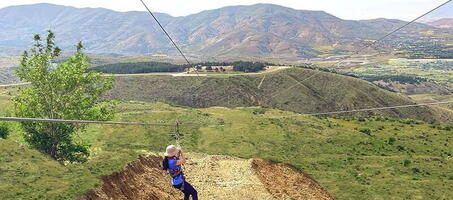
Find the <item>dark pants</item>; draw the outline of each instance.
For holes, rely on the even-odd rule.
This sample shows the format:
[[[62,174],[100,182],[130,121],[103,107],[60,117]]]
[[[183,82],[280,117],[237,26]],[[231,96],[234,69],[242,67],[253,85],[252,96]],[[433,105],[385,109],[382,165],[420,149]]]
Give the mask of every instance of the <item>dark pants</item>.
[[[198,196],[197,192],[193,186],[191,186],[188,182],[184,181],[184,183],[179,185],[173,186],[176,188],[182,190],[182,191],[184,194],[184,200],[189,200],[189,198],[191,195],[193,200],[198,200]],[[182,187],[183,185],[183,189]]]

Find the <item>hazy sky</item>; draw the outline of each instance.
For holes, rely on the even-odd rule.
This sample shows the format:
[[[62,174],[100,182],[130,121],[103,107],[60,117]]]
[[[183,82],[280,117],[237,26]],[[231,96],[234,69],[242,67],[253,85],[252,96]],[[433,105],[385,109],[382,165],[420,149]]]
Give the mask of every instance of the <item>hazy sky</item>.
[[[397,18],[406,20],[410,20],[444,2],[447,0],[144,0],[153,11],[168,13],[174,16],[181,16],[196,13],[205,10],[218,8],[231,5],[249,5],[259,3],[270,3],[277,4],[297,9],[316,10],[323,10],[344,19],[367,19],[384,17],[385,18]],[[145,10],[139,0],[0,0],[0,8],[13,5],[31,4],[38,3],[49,3],[79,7],[101,7],[121,11]]]

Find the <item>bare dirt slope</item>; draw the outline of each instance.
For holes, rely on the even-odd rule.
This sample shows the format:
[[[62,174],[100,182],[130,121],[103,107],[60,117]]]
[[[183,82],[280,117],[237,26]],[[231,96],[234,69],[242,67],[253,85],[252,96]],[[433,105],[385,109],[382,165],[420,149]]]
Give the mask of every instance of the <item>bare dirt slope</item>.
[[[191,154],[188,162],[185,166],[186,178],[198,191],[200,199],[254,199],[258,200],[269,199],[334,199],[324,190],[313,180],[301,172],[287,165],[274,163],[257,159],[248,160],[223,156],[213,156],[201,154]],[[170,187],[169,178],[160,168],[161,157],[157,156],[149,156],[143,157],[127,166],[124,171],[115,173],[109,176],[103,177],[103,185],[99,188],[90,192],[79,198],[80,200],[115,199],[121,200],[126,199],[182,199],[180,192]]]
[[[320,199],[325,200],[334,199],[330,194],[321,187],[318,183],[302,172],[286,164],[276,163],[259,159],[254,159],[252,162],[252,167],[258,177],[268,190],[275,198],[280,199],[305,199],[316,200]]]
[[[108,176],[102,177],[103,185],[97,189],[89,192],[85,195],[79,198],[81,200],[92,200],[96,199],[111,200],[119,200],[134,199],[138,200],[153,199],[167,199],[169,200],[180,199],[181,196],[173,194],[179,194],[179,190],[173,189],[169,183],[168,175],[161,170],[160,169],[161,158],[157,156],[148,156],[146,157],[140,157],[138,161],[128,164],[123,171],[114,173]]]
[[[191,156],[191,161],[186,164],[185,169],[188,182],[189,180],[197,189],[201,199],[254,199],[259,200],[272,199],[272,195],[267,190],[255,173],[251,166],[251,160],[240,159],[224,156],[213,156],[197,154]]]

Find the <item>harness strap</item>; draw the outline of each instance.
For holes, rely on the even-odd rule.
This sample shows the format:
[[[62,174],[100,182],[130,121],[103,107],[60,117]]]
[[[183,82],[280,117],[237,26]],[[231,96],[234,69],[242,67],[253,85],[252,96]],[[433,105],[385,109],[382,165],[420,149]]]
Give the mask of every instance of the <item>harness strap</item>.
[[[178,169],[167,169],[167,171],[172,178],[174,178],[180,175],[181,175],[182,171]],[[177,160],[177,158],[175,157],[170,157],[166,159],[173,160]],[[175,172],[173,173],[170,172]]]
[[[168,172],[171,177],[174,178],[182,174],[183,173],[179,170],[175,169],[168,169]],[[171,172],[175,172],[176,173],[171,173]]]
[[[180,172],[179,173],[173,174],[169,174],[172,178],[176,178],[176,177],[184,175]]]
[[[173,178],[175,178],[181,175],[181,176],[183,175],[182,170],[178,169],[167,169],[168,174]],[[166,159],[171,160],[179,160],[175,157],[169,157]]]

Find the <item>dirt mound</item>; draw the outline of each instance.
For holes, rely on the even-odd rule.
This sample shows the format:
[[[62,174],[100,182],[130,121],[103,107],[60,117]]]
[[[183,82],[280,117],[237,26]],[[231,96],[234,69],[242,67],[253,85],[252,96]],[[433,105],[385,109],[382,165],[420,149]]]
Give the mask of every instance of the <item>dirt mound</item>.
[[[149,156],[147,157],[140,157],[139,160],[129,164],[123,171],[114,173],[108,176],[102,177],[103,185],[97,189],[89,192],[84,196],[79,198],[79,200],[95,200],[99,199],[106,200],[121,200],[132,199],[136,200],[155,199],[159,199],[174,200],[182,198],[179,191],[171,187],[168,176],[165,172],[160,169],[162,158],[157,156]]]
[[[334,199],[330,194],[321,187],[318,183],[302,172],[286,164],[276,163],[259,159],[253,159],[252,166],[256,174],[269,192],[277,199],[295,199],[318,200],[329,200]]]
[[[267,199],[334,199],[325,191],[313,180],[299,171],[287,165],[274,163],[258,159],[248,160],[224,156],[215,156],[200,154],[189,154],[189,158],[187,163],[184,167],[187,180],[198,190],[200,199],[254,199],[258,200]],[[104,184],[99,188],[90,192],[78,199],[85,200],[110,199],[114,200],[133,199],[182,199],[181,192],[171,187],[168,175],[160,169],[161,157],[157,156],[149,156],[147,157],[140,157],[139,160],[128,165],[124,170],[102,178]]]
[[[195,186],[199,193],[200,199],[254,199],[259,200],[268,199],[272,199],[272,197],[255,174],[252,168],[251,160],[242,159],[226,156],[216,156],[200,154],[191,154],[190,159],[185,166],[186,176],[188,181]]]

